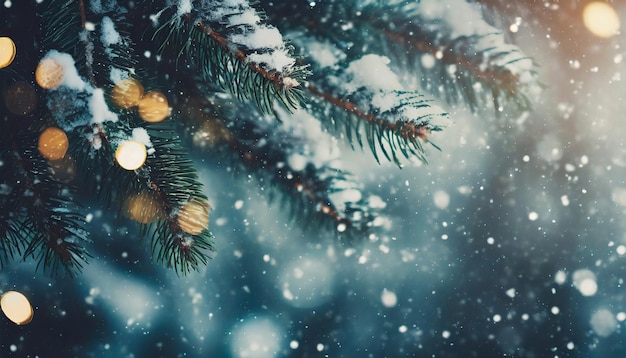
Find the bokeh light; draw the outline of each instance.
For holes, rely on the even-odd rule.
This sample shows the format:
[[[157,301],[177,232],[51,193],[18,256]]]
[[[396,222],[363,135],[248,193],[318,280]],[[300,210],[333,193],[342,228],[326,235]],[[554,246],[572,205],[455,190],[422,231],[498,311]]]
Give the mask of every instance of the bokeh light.
[[[147,157],[147,150],[145,145],[137,141],[132,140],[128,140],[120,144],[120,145],[116,151],[115,157],[119,165],[123,168],[127,170],[135,170],[139,168],[144,164]]]
[[[19,325],[27,324],[32,320],[34,313],[31,305],[27,297],[22,293],[15,291],[6,291],[0,299],[0,306],[3,312],[9,320]]]
[[[69,141],[67,136],[63,130],[55,127],[51,127],[46,129],[40,134],[38,142],[38,151],[46,158],[52,160],[57,160],[64,157],[69,147]]]
[[[15,44],[11,38],[7,37],[0,37],[0,69],[8,66],[11,64],[15,57],[16,52],[16,48]]]
[[[607,3],[596,1],[597,2],[592,2],[586,5],[583,11],[583,21],[586,28],[593,34],[602,38],[609,38],[619,33],[620,27],[620,19],[615,9]]]
[[[55,89],[59,87],[63,82],[65,76],[63,67],[59,63],[52,59],[47,58],[42,60],[41,60],[36,69],[35,73],[35,77],[37,84],[41,87],[45,89]]]

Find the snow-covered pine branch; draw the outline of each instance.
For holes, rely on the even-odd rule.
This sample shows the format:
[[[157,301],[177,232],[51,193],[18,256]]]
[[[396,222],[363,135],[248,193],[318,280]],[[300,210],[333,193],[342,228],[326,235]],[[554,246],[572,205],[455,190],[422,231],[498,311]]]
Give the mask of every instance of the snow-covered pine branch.
[[[264,112],[270,112],[274,100],[278,100],[286,109],[297,109],[302,101],[302,83],[308,73],[306,67],[297,64],[291,53],[293,49],[285,43],[279,29],[265,22],[261,14],[251,6],[247,0],[210,1],[167,0],[168,7],[157,12],[152,18],[158,28],[157,32],[165,35],[159,38],[165,46],[168,42],[175,44],[174,48],[182,47],[187,57],[199,70],[206,80],[219,83],[241,99],[253,98]],[[263,93],[259,93],[258,88],[263,88]]]
[[[420,79],[422,87],[452,103],[462,101],[475,111],[484,107],[485,101],[490,96],[496,110],[503,111],[506,103],[513,103],[520,109],[530,108],[529,96],[533,96],[538,88],[537,78],[534,62],[515,45],[507,43],[501,31],[488,24],[482,17],[480,6],[460,0],[449,1],[444,4],[435,0],[424,0],[419,2],[396,1],[382,5],[375,1],[363,1],[362,18],[385,36],[381,44],[401,57],[407,53],[405,61],[418,69],[424,74]],[[382,11],[385,15],[379,16]]]
[[[378,161],[378,150],[389,160],[401,165],[398,152],[406,158],[416,157],[423,162],[427,162],[423,143],[431,143],[429,137],[431,132],[441,130],[446,114],[442,109],[426,100],[419,92],[412,90],[402,83],[401,79],[391,68],[389,58],[375,54],[366,54],[352,61],[346,61],[347,55],[337,47],[326,41],[321,42],[307,36],[294,35],[294,42],[307,54],[314,73],[311,77],[307,87],[312,99],[310,109],[317,115],[327,128],[344,133],[352,146],[356,143],[363,147],[362,136],[366,136],[367,144]]]
[[[524,110],[530,107],[530,98],[535,96],[540,87],[535,70],[534,62],[515,45],[507,43],[500,30],[488,24],[481,16],[480,6],[460,0],[442,2],[437,0],[409,1],[350,0],[317,2],[307,11],[302,11],[298,4],[262,1],[262,5],[273,8],[272,13],[283,13],[300,12],[299,18],[270,18],[276,22],[280,22],[282,31],[314,33],[317,41],[331,43],[346,54],[345,61],[351,61],[368,54],[383,54],[392,60],[394,70],[402,69],[404,73],[402,80],[408,83],[413,82],[423,90],[443,99],[450,104],[463,103],[476,112],[490,106],[501,112],[511,107]]]
[[[210,140],[212,150],[220,148],[225,158],[229,158],[238,175],[249,173],[263,186],[271,201],[279,202],[289,214],[295,220],[305,229],[317,231],[321,229],[335,233],[339,237],[351,240],[375,234],[377,226],[383,226],[387,221],[379,214],[384,205],[383,200],[374,195],[367,195],[347,171],[343,170],[337,138],[327,133],[318,120],[302,110],[291,113],[279,107],[275,109],[275,117],[264,115],[248,104],[240,103],[229,109],[234,103],[227,97],[219,96],[212,99],[204,108],[219,108],[239,114],[220,129],[207,123],[212,118],[192,118],[188,125],[211,128],[212,134],[217,136]]]

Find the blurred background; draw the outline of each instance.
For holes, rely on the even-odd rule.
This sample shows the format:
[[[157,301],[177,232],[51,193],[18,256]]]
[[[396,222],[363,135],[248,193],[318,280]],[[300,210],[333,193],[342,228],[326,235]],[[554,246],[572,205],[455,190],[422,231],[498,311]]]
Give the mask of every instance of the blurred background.
[[[20,327],[5,319],[0,320],[0,356],[37,357],[430,357],[626,357],[625,339],[626,211],[625,85],[620,77],[626,68],[624,36],[618,31],[621,19],[626,19],[626,1],[607,2],[597,15],[589,11],[590,1],[530,1],[501,5],[488,16],[537,62],[544,89],[531,111],[514,118],[477,115],[460,108],[450,111],[454,122],[436,138],[443,152],[429,152],[430,165],[398,169],[392,164],[375,164],[369,154],[343,149],[345,161],[370,192],[382,198],[392,234],[348,248],[330,237],[303,234],[278,205],[269,204],[255,180],[234,180],[212,161],[195,157],[212,206],[211,228],[217,239],[217,254],[204,271],[182,277],[149,261],[147,243],[137,241],[137,228],[94,205],[91,209],[89,228],[94,234],[95,257],[76,280],[54,280],[35,273],[33,263],[19,263],[0,272],[0,289],[24,292],[35,309],[32,322]],[[0,16],[13,10],[11,0],[0,5]]]

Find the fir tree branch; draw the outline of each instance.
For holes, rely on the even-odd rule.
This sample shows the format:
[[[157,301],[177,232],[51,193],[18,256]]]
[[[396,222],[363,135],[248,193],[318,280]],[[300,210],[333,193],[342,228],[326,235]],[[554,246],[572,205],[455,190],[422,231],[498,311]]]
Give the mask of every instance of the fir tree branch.
[[[412,2],[397,0],[389,2],[352,0],[344,2],[333,1],[317,3],[307,11],[302,11],[299,4],[287,3],[261,2],[274,10],[269,15],[299,12],[298,19],[287,17],[275,17],[271,19],[282,24],[283,31],[314,33],[318,42],[328,42],[345,53],[344,60],[351,61],[369,53],[387,54],[393,61],[395,69],[402,69],[413,76],[415,82],[420,84],[422,89],[451,103],[464,103],[475,112],[492,103],[497,111],[501,111],[506,104],[512,104],[515,110],[524,110],[530,107],[529,96],[534,95],[539,86],[533,62],[516,46],[506,43],[502,34],[481,19],[479,9],[461,0],[446,4],[435,0]],[[316,55],[307,48],[302,55],[306,57]],[[456,19],[460,13],[468,19]]]
[[[440,148],[428,139],[431,132],[441,130],[440,126],[431,124],[428,120],[437,115],[425,113],[420,117],[413,119],[402,119],[398,120],[389,115],[383,116],[377,116],[363,109],[349,100],[341,99],[321,90],[311,84],[306,86],[312,94],[322,99],[323,103],[327,103],[333,108],[332,112],[337,114],[333,116],[336,127],[345,128],[346,137],[352,146],[354,136],[359,145],[363,146],[360,129],[364,127],[360,123],[365,122],[365,133],[368,145],[376,160],[379,161],[378,150],[382,151],[387,160],[392,161],[401,167],[401,160],[396,154],[399,150],[405,158],[416,157],[423,162],[428,163],[422,142],[431,143],[436,149]],[[424,101],[419,99],[419,95],[402,93],[412,101],[412,106],[419,108],[428,106]],[[340,124],[340,117],[345,124]],[[445,116],[442,112],[439,116]]]
[[[60,274],[62,270],[69,276],[76,275],[91,256],[85,249],[85,244],[89,242],[88,234],[83,228],[85,223],[83,217],[75,211],[77,205],[69,194],[67,186],[57,181],[51,176],[47,162],[34,148],[37,141],[36,133],[23,129],[15,130],[19,125],[5,117],[0,121],[0,152],[2,164],[0,168],[1,188],[0,201],[3,205],[0,227],[6,234],[0,243],[1,247],[0,264],[5,265],[16,255],[21,255],[24,260],[31,256],[38,262],[37,267],[53,275]],[[9,131],[9,125],[14,128]]]
[[[337,236],[349,240],[361,239],[374,231],[379,217],[378,209],[369,206],[369,198],[364,198],[360,188],[347,172],[338,168],[338,150],[331,137],[315,128],[317,121],[301,110],[291,115],[278,109],[275,114],[280,121],[255,113],[254,108],[241,105],[231,109],[226,99],[216,97],[210,98],[197,96],[201,103],[185,103],[184,107],[189,111],[185,118],[187,128],[203,128],[210,132],[197,141],[202,146],[203,140],[208,140],[210,148],[219,149],[223,157],[229,158],[236,173],[252,173],[260,182],[269,184],[266,188],[270,202],[279,202],[290,214],[291,219],[295,221],[305,230],[324,230]],[[193,111],[198,105],[205,110]],[[327,152],[332,155],[328,158],[322,152]],[[222,124],[221,119],[227,120],[227,124]]]
[[[240,99],[253,99],[264,112],[269,113],[275,100],[288,109],[293,110],[299,107],[303,100],[301,85],[308,73],[306,67],[297,65],[289,53],[291,49],[283,43],[280,33],[274,28],[261,23],[262,19],[253,8],[242,3],[235,5],[218,2],[207,2],[197,8],[183,9],[172,6],[159,11],[160,25],[152,38],[161,43],[160,50],[161,55],[168,49],[178,59],[182,54],[202,75],[206,81],[219,84]],[[260,42],[268,44],[257,46],[242,36],[258,37]]]
[[[117,32],[125,11],[113,4],[101,4],[91,3],[91,7],[78,6],[80,14],[74,16],[82,19],[82,25],[86,27],[85,18],[95,21],[94,31],[88,32],[74,28],[54,37],[78,35],[84,51],[73,51],[73,56],[57,51],[49,51],[47,55],[64,64],[65,75],[69,77],[60,88],[48,93],[48,106],[58,125],[73,136],[72,154],[76,158],[86,186],[95,189],[109,207],[122,211],[127,210],[128,196],[146,193],[155,198],[154,203],[162,214],[158,216],[156,224],[144,223],[141,232],[152,237],[153,254],[156,260],[181,273],[199,269],[198,265],[206,263],[213,248],[211,233],[207,230],[194,234],[185,233],[180,225],[181,207],[191,200],[206,202],[192,164],[185,155],[169,123],[151,126],[158,129],[151,130],[138,119],[134,109],[120,109],[107,103],[104,89],[97,87],[97,83],[115,83],[129,77],[132,72],[130,65],[134,63],[131,41]],[[149,129],[153,147],[148,148],[158,154],[149,155],[144,166],[138,170],[128,171],[121,169],[113,159],[116,148],[124,141],[132,137],[137,129]],[[89,81],[85,81],[76,74],[79,67]],[[74,69],[74,58],[81,59]],[[95,64],[102,66],[104,70],[99,69]]]
[[[115,84],[123,79],[129,78],[135,72],[134,67],[137,63],[133,49],[133,45],[128,34],[129,25],[126,16],[127,11],[113,2],[106,5],[92,6],[87,6],[83,0],[50,0],[50,4],[41,13],[43,25],[46,34],[42,42],[44,49],[71,54],[76,63],[76,68],[81,75],[88,79],[88,83],[94,87]]]
[[[398,54],[407,53],[407,62],[411,62],[411,58],[419,59],[412,64],[423,73],[439,73],[440,76],[422,76],[429,79],[421,85],[425,88],[432,88],[434,94],[439,95],[438,91],[443,88],[448,102],[456,102],[460,96],[473,111],[479,110],[484,94],[491,95],[496,110],[502,110],[501,106],[508,102],[523,110],[530,108],[530,102],[527,96],[527,86],[537,81],[533,62],[515,46],[505,43],[503,35],[496,29],[488,25],[476,15],[479,10],[467,7],[467,11],[451,10],[452,4],[446,5],[437,4],[437,12],[430,14],[432,5],[418,4],[408,4],[403,6],[367,7],[363,12],[362,17],[389,40],[384,43],[391,49],[398,49]],[[453,20],[452,15],[460,13],[471,17],[472,27]],[[378,14],[381,10],[387,13],[387,17],[381,18]],[[476,83],[482,84],[484,90],[476,87]]]

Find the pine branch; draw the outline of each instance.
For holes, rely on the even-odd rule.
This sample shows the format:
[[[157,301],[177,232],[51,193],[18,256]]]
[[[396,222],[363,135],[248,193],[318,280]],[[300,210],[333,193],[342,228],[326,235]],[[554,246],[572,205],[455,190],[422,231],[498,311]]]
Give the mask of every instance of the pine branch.
[[[399,154],[407,158],[415,158],[427,163],[425,149],[422,143],[431,143],[436,149],[440,149],[429,140],[430,133],[442,130],[441,118],[447,117],[443,110],[427,101],[419,92],[406,89],[399,76],[390,69],[388,57],[369,54],[352,61],[345,61],[347,55],[338,48],[328,43],[318,42],[311,37],[294,34],[294,43],[311,55],[308,59],[314,72],[306,86],[312,99],[308,110],[315,114],[326,127],[334,133],[342,133],[353,147],[356,141],[363,148],[362,136],[366,137],[368,146],[378,162],[378,150],[382,152],[387,159],[401,166]]]
[[[60,26],[50,30],[48,40],[51,49],[44,56],[62,67],[63,75],[62,82],[44,93],[47,100],[42,117],[51,116],[54,123],[68,133],[71,139],[70,152],[78,164],[80,175],[88,187],[96,189],[108,205],[123,211],[128,201],[123,199],[132,194],[153,194],[165,216],[159,217],[157,224],[144,223],[143,233],[153,237],[152,247],[155,259],[183,273],[199,269],[198,264],[205,264],[213,249],[211,233],[207,230],[209,206],[198,181],[192,164],[186,157],[168,123],[148,134],[134,108],[120,108],[111,104],[107,90],[120,81],[130,78],[134,59],[130,41],[117,32],[115,20],[120,21],[124,13],[116,4],[86,7],[82,1],[68,2],[56,0],[44,15],[44,23]],[[25,251],[26,255],[35,255],[45,243],[49,248],[37,257],[45,269],[64,265],[68,270],[77,265],[78,252],[74,240],[52,243],[45,241],[41,233],[50,232],[60,236],[68,230],[79,236],[80,231],[71,216],[64,216],[67,228],[57,227],[62,221],[53,206],[41,217],[50,217],[48,221],[27,221],[23,228],[31,230],[33,239]],[[148,158],[144,167],[134,171],[122,170],[113,159],[116,148],[124,141],[136,135],[137,131],[144,134],[139,140],[154,141],[147,150],[154,152]],[[195,215],[185,208],[187,203],[194,203],[206,212],[207,223],[187,222]],[[57,6],[69,6],[61,18],[62,26],[53,15],[61,10]],[[61,257],[61,261],[54,261],[55,255]],[[70,43],[79,43],[71,48]]]
[[[106,85],[113,85],[124,79],[130,78],[135,71],[134,66],[138,63],[134,57],[133,44],[128,34],[129,25],[126,16],[127,11],[113,3],[96,6],[87,6],[84,0],[50,0],[50,4],[42,12],[43,24],[45,36],[42,42],[44,49],[71,54],[76,63],[77,72],[85,78],[92,87],[102,87]]]
[[[424,76],[422,86],[426,88],[432,88],[435,95],[443,87],[447,102],[454,102],[461,97],[474,112],[479,109],[485,95],[491,95],[496,110],[501,111],[501,107],[507,103],[514,103],[518,109],[524,110],[530,108],[530,102],[527,97],[528,86],[537,81],[533,61],[521,52],[516,46],[505,43],[504,37],[500,31],[490,26],[480,17],[479,9],[463,2],[456,4],[435,4],[431,1],[425,1],[420,4],[407,4],[402,6],[368,7],[363,12],[363,18],[375,28],[383,32],[390,49],[399,48],[393,42],[401,45],[400,49],[409,48],[407,62],[411,57],[419,59],[412,64],[423,73],[441,74],[438,76]],[[389,14],[387,18],[382,18],[376,14],[382,10]],[[484,88],[476,87],[477,82]],[[462,15],[465,19],[457,18]]]
[[[382,111],[378,110],[371,111],[365,103],[372,96],[364,96],[359,100],[341,99],[319,89],[312,85],[307,86],[311,93],[322,99],[318,102],[322,108],[317,110],[333,113],[332,118],[337,132],[344,128],[347,140],[353,146],[355,139],[362,148],[361,129],[363,128],[366,136],[368,145],[375,158],[379,163],[378,150],[382,151],[387,160],[392,161],[398,165],[402,165],[397,153],[398,151],[406,158],[416,157],[423,162],[428,163],[422,142],[431,143],[435,148],[440,149],[428,139],[431,132],[441,130],[442,126],[430,124],[431,120],[438,116],[445,116],[445,113],[430,113],[428,104],[417,93],[394,92],[384,94],[389,97],[394,96],[397,103],[394,107],[382,113],[371,114]],[[415,117],[410,118],[403,114],[407,108],[415,109],[422,112]],[[357,105],[354,101],[358,101],[362,105]],[[357,91],[356,96],[361,95]]]
[[[304,231],[325,231],[350,241],[373,234],[380,220],[378,209],[371,206],[361,189],[348,172],[337,167],[339,151],[334,140],[327,133],[323,133],[318,122],[301,110],[291,114],[276,108],[274,119],[255,112],[254,108],[241,104],[233,107],[230,100],[221,96],[206,96],[206,89],[202,89],[192,96],[193,102],[187,101],[179,105],[185,109],[185,128],[196,128],[196,132],[189,134],[197,147],[210,149],[214,158],[217,150],[221,155],[216,158],[225,158],[236,175],[250,177],[246,173],[252,174],[264,186],[270,202],[277,202]]]
[[[422,89],[453,104],[463,102],[475,112],[492,103],[497,111],[501,111],[506,104],[513,104],[516,110],[524,110],[530,107],[528,96],[534,94],[537,81],[534,63],[516,46],[506,43],[502,34],[482,19],[478,8],[461,0],[449,4],[433,0],[410,2],[395,0],[391,2],[353,0],[346,2],[317,2],[315,6],[296,18],[271,18],[283,25],[284,31],[314,33],[318,42],[326,42],[335,46],[345,54],[344,61],[351,61],[370,53],[388,55],[393,61],[395,70],[401,69],[412,76],[415,83],[419,83]],[[274,10],[271,14],[293,13],[302,9],[296,4],[267,2],[262,3]],[[307,49],[303,56],[317,56]],[[459,15],[467,18],[456,19]]]
[[[183,274],[206,265],[214,249],[208,225],[209,205],[189,155],[176,130],[193,133],[193,140],[232,160],[237,173],[253,174],[269,186],[270,200],[280,202],[302,226],[316,230],[321,227],[346,239],[364,238],[383,222],[378,210],[385,205],[382,200],[366,196],[338,159],[337,138],[345,138],[351,146],[369,147],[378,162],[381,155],[401,166],[405,158],[426,162],[426,148],[433,132],[440,131],[447,114],[421,93],[431,93],[452,103],[462,102],[476,112],[492,105],[499,111],[508,102],[525,111],[536,82],[533,62],[478,16],[479,7],[460,0],[443,3],[432,0],[417,2],[364,0],[319,2],[310,7],[294,2],[263,2],[270,18],[245,1],[144,1],[121,7],[116,1],[52,0],[39,4],[20,5],[39,10],[43,40],[32,42],[19,66],[0,70],[30,81],[38,60],[51,60],[61,67],[64,77],[58,86],[41,86],[35,95],[41,104],[27,117],[37,125],[27,128],[12,128],[21,109],[2,116],[6,140],[0,143],[2,161],[20,170],[9,172],[0,166],[0,204],[16,210],[0,210],[0,265],[6,265],[15,257],[36,258],[43,270],[77,272],[88,257],[82,246],[87,238],[81,216],[75,212],[70,177],[58,178],[65,163],[75,163],[83,195],[96,198],[139,223],[142,236],[151,237],[152,258]],[[140,79],[146,88],[162,88],[174,114],[162,124],[146,124],[134,104],[119,104],[117,96],[121,81]],[[35,137],[44,123],[62,128],[70,138],[69,151],[63,162],[45,162],[27,136]],[[147,161],[137,169],[123,169],[115,159],[117,148],[131,138],[147,148]],[[203,102],[203,116],[188,119],[183,129],[181,116],[190,92],[203,100],[215,93],[215,101]],[[256,108],[240,101],[232,103],[234,99],[254,101]],[[287,34],[294,42],[286,43],[280,33]],[[455,13],[472,19],[457,21]],[[20,193],[33,193],[25,201]]]
[[[4,234],[1,243],[0,265],[5,266],[17,255],[25,259],[32,256],[38,263],[37,267],[53,275],[58,275],[62,271],[71,276],[77,274],[91,255],[85,250],[85,244],[89,242],[88,234],[83,228],[85,223],[83,217],[76,212],[77,205],[71,196],[67,186],[55,180],[51,175],[47,162],[35,149],[37,138],[36,134],[20,126],[17,121],[24,119],[12,120],[5,116],[0,122],[0,152],[2,165],[0,165],[0,203],[2,203],[0,229]]]
[[[169,49],[178,59],[182,56],[211,84],[217,83],[240,99],[253,99],[264,112],[269,113],[275,100],[286,108],[294,111],[303,102],[302,83],[308,73],[306,67],[295,64],[295,60],[290,54],[291,48],[284,43],[280,34],[276,28],[263,24],[261,16],[244,1],[236,4],[220,2],[204,2],[196,8],[183,8],[172,6],[159,11],[159,25],[153,38],[161,44],[160,54]]]

